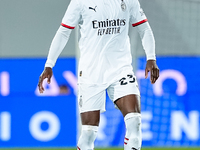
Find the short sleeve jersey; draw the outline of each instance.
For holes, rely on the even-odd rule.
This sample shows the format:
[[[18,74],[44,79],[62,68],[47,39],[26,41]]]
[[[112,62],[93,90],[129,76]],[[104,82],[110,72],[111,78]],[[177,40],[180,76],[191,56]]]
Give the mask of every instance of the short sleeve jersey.
[[[74,29],[76,25],[80,26],[81,37],[79,42],[80,56],[78,74],[78,82],[88,84],[103,84],[110,83],[116,80],[121,76],[131,73],[132,69],[132,58],[130,48],[129,35],[128,37],[129,24],[136,26],[148,21],[143,11],[140,7],[139,0],[100,0],[96,1],[92,0],[71,0],[70,5],[69,5],[61,24],[63,26],[70,29]]]

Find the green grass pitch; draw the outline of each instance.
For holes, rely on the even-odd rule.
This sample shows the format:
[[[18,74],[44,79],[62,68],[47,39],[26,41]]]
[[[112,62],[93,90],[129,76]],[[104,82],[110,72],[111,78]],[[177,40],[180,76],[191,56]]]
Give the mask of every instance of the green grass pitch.
[[[76,148],[0,148],[0,150],[76,150]],[[200,150],[200,146],[199,148],[193,148],[189,147],[191,148],[143,148],[140,150]],[[95,150],[123,150],[123,148],[95,148]]]

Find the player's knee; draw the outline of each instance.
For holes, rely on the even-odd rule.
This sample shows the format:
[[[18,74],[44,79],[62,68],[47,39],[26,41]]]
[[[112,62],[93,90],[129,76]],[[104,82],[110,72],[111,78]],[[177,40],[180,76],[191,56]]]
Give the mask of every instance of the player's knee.
[[[81,134],[78,142],[78,150],[93,150],[94,148],[94,142],[96,138],[98,129],[98,126],[83,125],[82,128]]]
[[[141,147],[141,136],[142,138],[141,133],[141,114],[137,113],[130,113],[126,115],[124,119],[125,121],[127,132],[126,130],[126,135],[127,143],[126,143],[129,147],[134,148],[137,150],[138,149]]]

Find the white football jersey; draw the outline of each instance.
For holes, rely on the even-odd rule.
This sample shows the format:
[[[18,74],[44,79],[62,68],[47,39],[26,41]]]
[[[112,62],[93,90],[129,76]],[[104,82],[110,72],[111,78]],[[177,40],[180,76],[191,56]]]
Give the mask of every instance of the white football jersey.
[[[74,29],[76,25],[80,25],[80,29],[81,37],[79,43],[80,53],[80,57],[78,73],[78,82],[88,84],[103,84],[110,83],[118,79],[122,76],[126,76],[128,73],[132,73],[132,58],[130,48],[130,43],[128,33],[130,23],[133,27],[141,24],[147,21],[146,17],[143,11],[140,7],[138,0],[71,0],[71,2],[62,21],[61,25],[65,27],[70,29]]]

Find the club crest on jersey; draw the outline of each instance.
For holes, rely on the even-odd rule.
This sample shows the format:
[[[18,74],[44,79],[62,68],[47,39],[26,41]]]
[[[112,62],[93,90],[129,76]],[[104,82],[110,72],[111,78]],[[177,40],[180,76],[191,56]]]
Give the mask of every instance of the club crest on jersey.
[[[126,11],[126,5],[124,1],[125,0],[122,0],[121,5],[121,7],[122,11]]]

